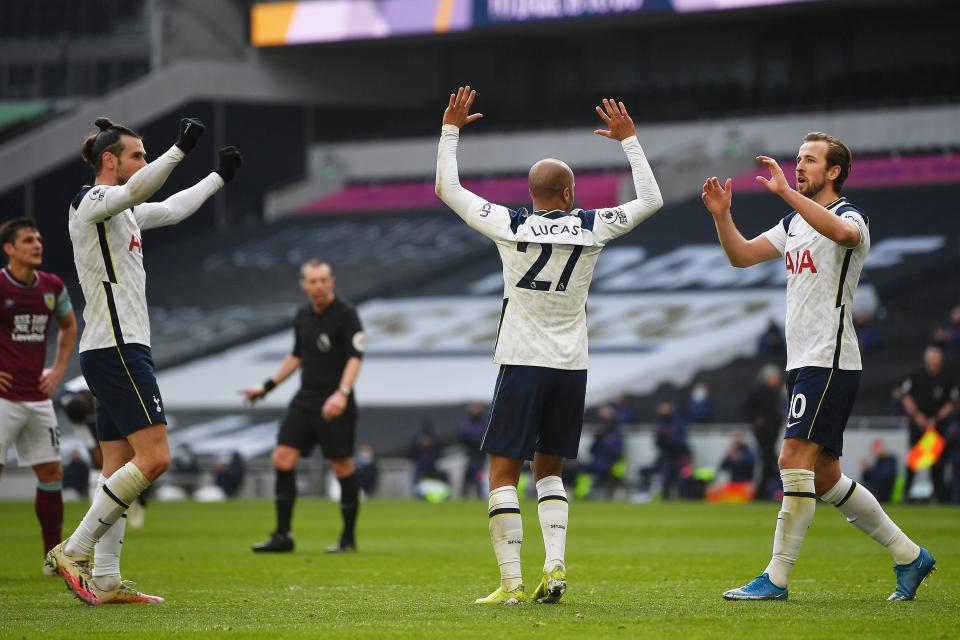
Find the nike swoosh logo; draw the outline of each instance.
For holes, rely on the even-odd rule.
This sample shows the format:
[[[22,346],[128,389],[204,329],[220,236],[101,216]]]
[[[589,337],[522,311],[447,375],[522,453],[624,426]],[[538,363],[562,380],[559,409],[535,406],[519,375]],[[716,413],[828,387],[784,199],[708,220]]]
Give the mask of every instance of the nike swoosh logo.
[[[788,237],[795,237],[796,234],[788,233]]]
[[[796,422],[789,423],[787,424],[787,428],[790,428],[795,425],[799,424],[803,421],[794,421]]]
[[[110,524],[105,522],[101,519],[98,516],[98,522],[106,526],[110,526]]]

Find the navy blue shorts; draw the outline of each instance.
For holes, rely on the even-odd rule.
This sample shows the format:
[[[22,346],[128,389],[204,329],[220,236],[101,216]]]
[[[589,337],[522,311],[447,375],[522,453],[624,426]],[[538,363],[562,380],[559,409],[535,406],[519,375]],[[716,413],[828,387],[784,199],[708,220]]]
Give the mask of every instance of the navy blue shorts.
[[[127,344],[122,346],[85,351],[80,354],[81,370],[89,388],[97,399],[97,439],[101,441],[113,441],[126,439],[130,434],[153,424],[166,423],[162,400],[154,372],[154,367],[150,347],[138,344]]]
[[[481,444],[481,452],[517,459],[532,460],[535,452],[567,458],[576,458],[582,429],[587,375],[587,370],[567,370],[530,366],[502,365],[499,373],[486,431]]]
[[[821,367],[803,367],[787,371],[787,387],[789,399],[788,416],[785,438],[802,438],[822,445],[825,452],[838,458],[842,455],[843,433],[854,404],[862,372],[858,370],[844,370]]]

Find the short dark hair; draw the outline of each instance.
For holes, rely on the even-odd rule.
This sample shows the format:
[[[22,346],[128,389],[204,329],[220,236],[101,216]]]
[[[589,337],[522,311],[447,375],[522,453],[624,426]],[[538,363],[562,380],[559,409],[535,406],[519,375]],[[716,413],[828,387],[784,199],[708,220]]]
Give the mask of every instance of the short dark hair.
[[[81,155],[85,163],[93,170],[95,174],[99,174],[102,168],[102,156],[105,151],[118,156],[124,149],[121,139],[124,135],[142,139],[140,135],[128,127],[114,123],[108,118],[99,116],[94,123],[100,131],[88,134],[82,145]]]
[[[300,270],[300,274],[301,280],[304,276],[305,271],[307,268],[327,266],[330,270],[332,276],[332,268],[327,262],[317,258],[311,258],[306,261],[301,265]]]
[[[842,141],[835,137],[823,132],[812,132],[804,135],[803,142],[822,141],[826,143],[828,147],[826,157],[828,169],[833,166],[840,166],[840,172],[838,176],[833,182],[836,193],[840,195],[844,183],[850,173],[852,165],[852,154],[850,150]]]
[[[13,244],[16,241],[19,231],[23,229],[29,229],[38,230],[37,221],[30,217],[21,217],[4,222],[0,227],[0,247],[5,244],[9,243]]]

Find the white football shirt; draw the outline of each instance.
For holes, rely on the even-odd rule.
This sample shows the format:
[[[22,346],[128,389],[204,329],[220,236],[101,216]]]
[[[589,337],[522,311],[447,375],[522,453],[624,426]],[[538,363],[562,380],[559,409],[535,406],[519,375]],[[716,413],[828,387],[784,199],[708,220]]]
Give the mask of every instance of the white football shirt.
[[[192,187],[177,193],[161,203],[145,203],[163,184],[185,153],[175,146],[141,169],[122,186],[85,186],[75,198],[69,209],[69,229],[78,276],[86,303],[83,312],[85,323],[79,346],[80,352],[132,343],[150,346],[150,330],[145,293],[146,277],[144,268],[141,231],[177,223],[194,212],[225,183],[215,171]]]
[[[808,366],[853,370],[863,369],[852,314],[852,302],[870,246],[869,219],[843,197],[826,206],[829,211],[856,224],[860,231],[860,243],[855,247],[844,247],[819,233],[798,212],[792,212],[763,234],[784,258],[787,272],[787,312],[785,326],[787,345],[787,370]]]
[[[637,199],[618,207],[585,211],[577,209],[570,212],[513,210],[487,201],[462,187],[459,180],[456,155],[460,129],[451,125],[444,125],[439,146],[436,188],[437,195],[472,227],[495,242],[503,265],[504,299],[495,352],[495,362],[499,364],[536,366],[560,369],[580,370],[588,368],[586,300],[596,261],[606,243],[628,232],[663,206],[658,186],[638,140],[634,135],[621,143],[631,165]]]

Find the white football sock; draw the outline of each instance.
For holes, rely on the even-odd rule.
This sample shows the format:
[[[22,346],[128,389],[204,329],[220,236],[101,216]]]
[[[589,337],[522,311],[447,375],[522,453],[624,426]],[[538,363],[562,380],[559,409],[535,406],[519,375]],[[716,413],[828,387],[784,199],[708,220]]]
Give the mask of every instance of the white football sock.
[[[151,484],[133,462],[128,462],[111,476],[97,493],[88,511],[77,528],[66,542],[64,550],[67,555],[75,557],[85,557],[89,555],[96,543],[104,534],[121,516],[129,508],[129,504]]]
[[[499,566],[501,579],[501,588],[506,591],[512,591],[522,584],[520,553],[523,536],[523,532],[517,490],[512,485],[492,490],[489,495],[489,530],[491,540]]]
[[[814,471],[802,469],[783,469],[781,473],[784,492],[781,510],[778,515],[772,558],[764,571],[775,585],[783,588],[787,586],[790,573],[797,559],[803,540],[815,513],[816,499],[814,484]]]
[[[836,485],[822,495],[821,499],[837,507],[851,524],[888,549],[897,564],[908,564],[918,557],[920,548],[890,519],[872,493],[865,487],[857,483],[845,475],[842,475]]]
[[[545,549],[545,556],[544,571],[550,571],[557,562],[565,566],[565,545],[568,522],[568,512],[569,506],[564,486],[560,477],[556,476],[548,476],[543,478],[536,483],[538,498],[538,512]]]
[[[120,557],[127,518],[124,513],[101,537],[95,545],[92,575],[95,579],[95,583],[100,589],[109,590],[120,580]],[[105,484],[106,480],[101,474],[98,480],[98,491]]]

